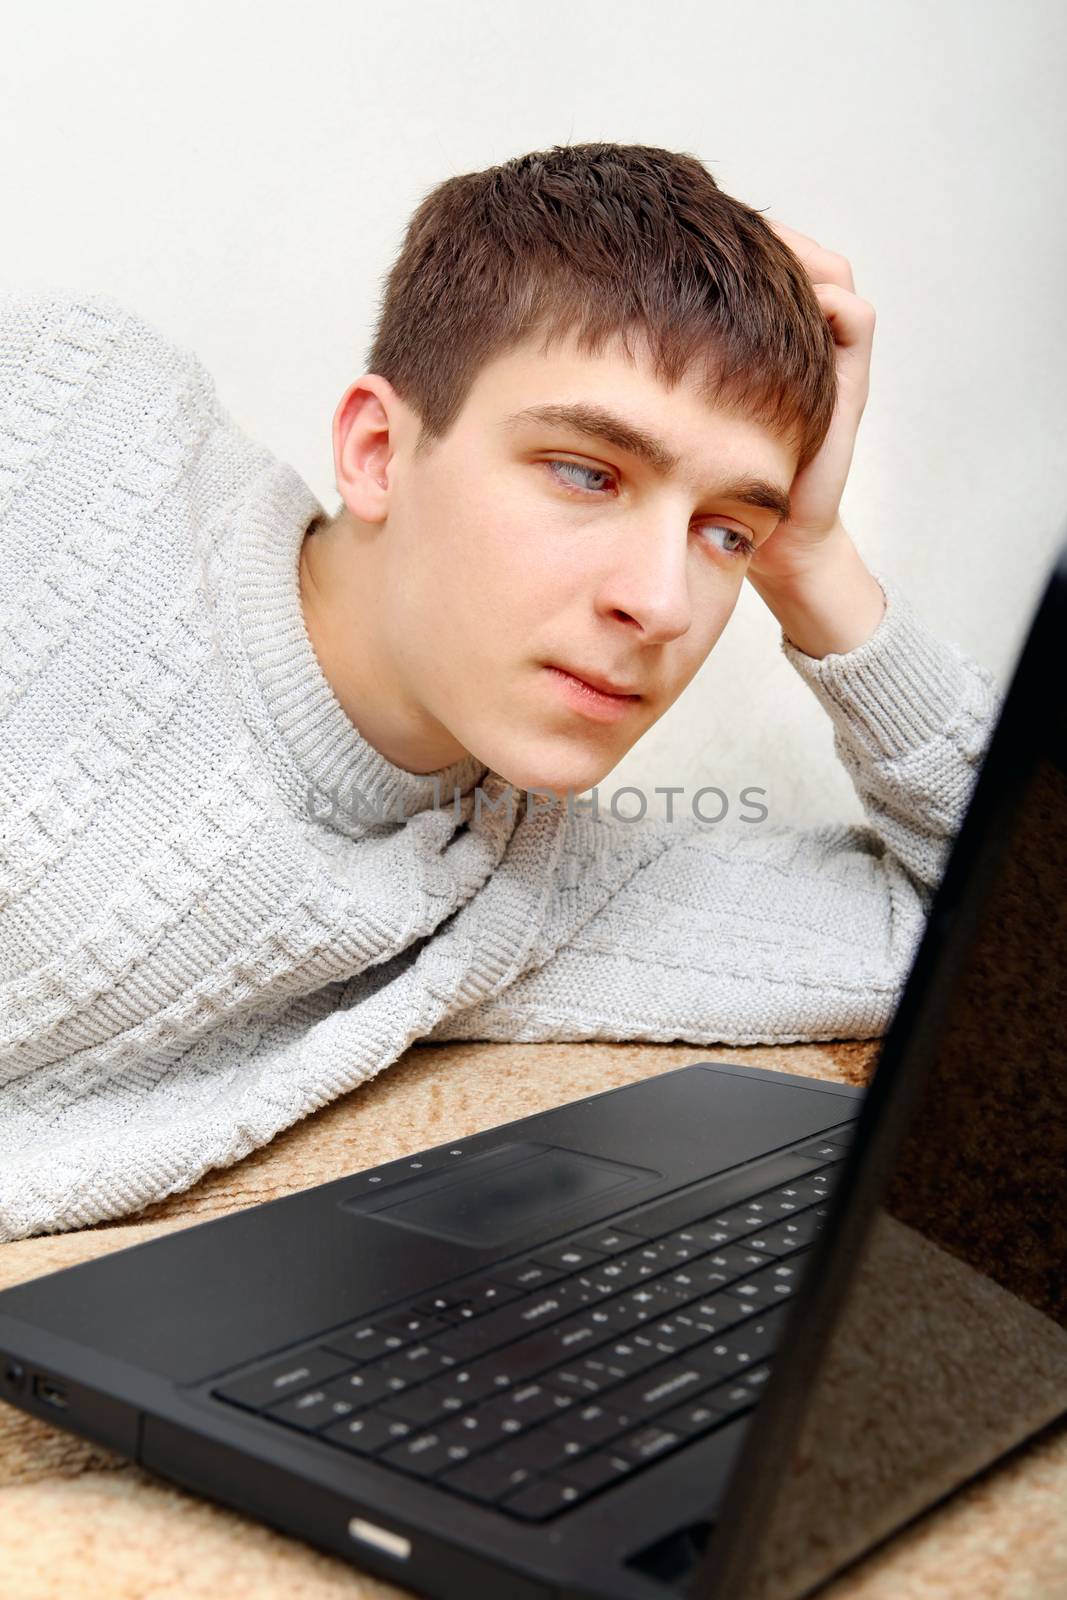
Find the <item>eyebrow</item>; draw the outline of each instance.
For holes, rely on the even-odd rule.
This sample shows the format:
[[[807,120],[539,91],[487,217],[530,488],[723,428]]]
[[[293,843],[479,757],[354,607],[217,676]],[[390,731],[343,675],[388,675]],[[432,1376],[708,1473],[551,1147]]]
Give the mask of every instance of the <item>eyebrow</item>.
[[[662,477],[672,476],[680,464],[680,458],[659,439],[606,407],[590,403],[546,404],[526,408],[506,418],[501,426],[510,431],[530,422],[537,422],[570,430],[621,449],[643,461]],[[791,515],[789,494],[778,485],[756,475],[747,474],[721,482],[714,491],[718,497],[759,508],[775,511],[780,519],[788,521]]]

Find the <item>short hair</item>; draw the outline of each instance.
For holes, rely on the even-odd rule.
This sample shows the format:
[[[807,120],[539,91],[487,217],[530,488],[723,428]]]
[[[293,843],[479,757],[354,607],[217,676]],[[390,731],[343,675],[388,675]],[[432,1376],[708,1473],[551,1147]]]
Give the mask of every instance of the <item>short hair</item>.
[[[616,335],[632,360],[631,331],[643,332],[657,379],[669,389],[693,366],[706,404],[738,410],[789,441],[799,452],[798,469],[814,456],[829,430],[837,394],[833,335],[803,265],[756,210],[727,195],[696,156],[643,145],[585,143],[529,153],[480,171],[449,177],[426,194],[410,219],[397,259],[387,275],[366,369],[384,376],[420,419],[416,457],[448,434],[483,365],[540,336],[546,352],[553,340],[573,336],[580,351],[596,354]]]

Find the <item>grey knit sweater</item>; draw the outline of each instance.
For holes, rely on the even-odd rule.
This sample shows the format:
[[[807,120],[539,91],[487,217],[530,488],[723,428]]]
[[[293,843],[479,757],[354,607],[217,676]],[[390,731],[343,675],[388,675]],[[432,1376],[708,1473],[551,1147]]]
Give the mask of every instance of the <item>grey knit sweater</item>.
[[[297,473],[240,433],[200,362],[110,297],[58,290],[0,293],[0,1240],[126,1215],[237,1160],[304,1116],[390,1065],[414,1039],[682,1041],[702,1046],[881,1036],[888,1024],[1000,705],[991,675],[927,630],[894,584],[879,576],[889,607],[875,635],[852,652],[815,661],[781,639],[783,652],[826,709],[868,823],[796,830],[769,823],[626,820],[524,795],[472,757],[429,777],[402,771],[369,746],[338,704],[312,650],[299,605],[298,558],[304,531],[324,510]]]

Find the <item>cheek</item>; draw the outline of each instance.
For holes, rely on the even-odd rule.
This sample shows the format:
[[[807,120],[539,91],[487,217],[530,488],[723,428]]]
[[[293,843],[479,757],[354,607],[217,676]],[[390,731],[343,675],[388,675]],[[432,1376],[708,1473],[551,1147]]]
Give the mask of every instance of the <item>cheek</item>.
[[[544,634],[546,623],[575,607],[590,588],[590,575],[580,561],[582,542],[566,535],[537,496],[523,497],[520,484],[505,475],[503,482],[474,471],[454,470],[450,467],[420,481],[415,494],[403,503],[404,537],[393,568],[393,591],[401,596],[408,625],[433,633],[437,644],[445,633],[455,640],[457,629],[466,638],[468,659],[480,654],[479,640],[494,654],[530,648],[530,641]]]
[[[465,600],[479,610],[487,627],[499,635],[514,626],[535,627],[567,605],[569,597],[580,587],[581,577],[543,529],[538,530],[531,518],[512,507],[500,512],[483,512],[483,520],[469,528],[470,535],[455,556],[457,567],[462,569]]]

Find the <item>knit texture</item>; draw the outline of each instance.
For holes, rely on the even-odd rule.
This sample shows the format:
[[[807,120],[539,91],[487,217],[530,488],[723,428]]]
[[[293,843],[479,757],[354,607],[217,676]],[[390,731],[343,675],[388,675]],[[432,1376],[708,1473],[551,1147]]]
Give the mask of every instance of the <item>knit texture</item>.
[[[739,1044],[877,1037],[886,1031],[1001,703],[992,675],[926,629],[900,590],[879,573],[888,609],[875,635],[854,651],[814,661],[782,637],[781,650],[833,719],[835,746],[863,805],[867,823],[798,830],[767,823],[625,820],[523,795],[472,755],[430,776],[400,770],[369,745],[343,711],[319,666],[303,623],[297,573],[303,534],[325,510],[295,470],[242,435],[200,361],[110,297],[61,288],[0,293],[0,1241],[124,1216],[233,1162],[389,1065],[416,1039],[622,1040]]]

